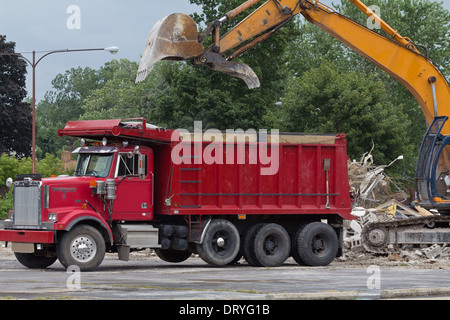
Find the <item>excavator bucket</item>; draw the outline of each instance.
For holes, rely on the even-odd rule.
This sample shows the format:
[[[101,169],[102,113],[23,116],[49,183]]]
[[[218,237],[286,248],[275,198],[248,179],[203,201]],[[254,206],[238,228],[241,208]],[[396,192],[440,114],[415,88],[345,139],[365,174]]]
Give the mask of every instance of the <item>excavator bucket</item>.
[[[202,54],[204,50],[202,44],[198,42],[198,34],[197,27],[192,18],[187,15],[180,13],[174,13],[159,20],[151,30],[148,36],[144,52],[141,58],[136,79],[136,83],[143,81],[148,75],[157,61],[164,60],[182,60],[191,59]]]
[[[191,60],[195,64],[203,64],[216,71],[220,71],[243,80],[250,89],[255,88],[260,86],[259,79],[252,69],[247,65],[241,63],[229,61],[220,54],[206,51],[198,40],[199,36],[196,25],[192,18],[187,15],[180,13],[174,13],[158,21],[150,31],[143,54],[141,58],[136,79],[136,83],[144,81],[151,71],[155,63],[161,60]]]

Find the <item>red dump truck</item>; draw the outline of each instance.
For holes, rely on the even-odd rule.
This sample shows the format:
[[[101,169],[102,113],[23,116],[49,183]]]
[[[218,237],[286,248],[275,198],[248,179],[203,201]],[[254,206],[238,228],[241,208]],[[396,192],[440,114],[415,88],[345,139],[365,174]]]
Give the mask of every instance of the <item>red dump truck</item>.
[[[315,266],[328,264],[342,252],[343,220],[351,218],[351,203],[347,169],[346,139],[344,134],[328,135],[280,134],[273,132],[242,130],[222,132],[215,130],[170,130],[149,125],[144,119],[81,121],[68,122],[64,129],[58,131],[59,136],[81,137],[82,146],[74,151],[78,156],[74,175],[43,178],[39,175],[24,174],[16,177],[14,184],[14,208],[0,233],[0,240],[11,246],[19,262],[29,268],[46,268],[58,259],[65,268],[75,264],[82,270],[94,270],[102,263],[106,252],[117,252],[120,260],[128,260],[130,251],[152,248],[161,259],[171,262],[182,262],[196,252],[206,263],[219,266],[235,263],[242,257],[252,266],[279,266],[291,255],[299,264]]]

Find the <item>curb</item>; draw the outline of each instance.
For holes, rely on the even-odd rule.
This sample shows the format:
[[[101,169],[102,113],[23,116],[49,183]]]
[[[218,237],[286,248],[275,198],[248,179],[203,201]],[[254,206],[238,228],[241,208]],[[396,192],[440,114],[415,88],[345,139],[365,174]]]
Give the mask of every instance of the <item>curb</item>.
[[[363,291],[330,291],[310,293],[274,293],[265,295],[265,299],[270,300],[350,300],[367,299],[371,300],[376,299],[393,299],[397,298],[420,297],[445,296],[450,295],[450,287],[438,287],[434,288],[420,288],[398,289],[391,289],[381,290],[378,297],[374,296],[366,297]]]
[[[450,295],[450,287],[437,287],[435,288],[420,288],[400,289],[382,290],[380,293],[380,299],[388,299],[406,297],[420,297],[431,296]]]
[[[335,292],[326,292],[304,293],[277,293],[267,294],[264,299],[271,300],[356,300],[361,292],[359,291],[337,291]]]

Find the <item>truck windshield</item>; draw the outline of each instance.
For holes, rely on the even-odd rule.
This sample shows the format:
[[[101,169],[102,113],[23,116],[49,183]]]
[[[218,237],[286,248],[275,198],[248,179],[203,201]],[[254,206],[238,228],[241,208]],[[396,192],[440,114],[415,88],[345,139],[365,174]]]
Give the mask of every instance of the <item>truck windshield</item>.
[[[108,176],[113,158],[113,154],[98,154],[80,153],[78,157],[76,168],[74,174],[76,176],[86,176],[103,177],[103,178]]]

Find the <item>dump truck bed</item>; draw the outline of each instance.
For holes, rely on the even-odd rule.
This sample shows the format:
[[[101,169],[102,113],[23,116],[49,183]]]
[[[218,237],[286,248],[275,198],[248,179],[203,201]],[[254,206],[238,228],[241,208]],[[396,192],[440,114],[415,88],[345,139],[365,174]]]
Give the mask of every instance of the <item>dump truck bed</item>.
[[[131,144],[147,145],[154,149],[154,173],[155,195],[154,214],[172,215],[299,214],[337,214],[346,219],[350,219],[351,206],[347,166],[346,140],[344,134],[333,135],[282,133],[278,135],[275,143],[268,134],[266,142],[262,141],[258,135],[245,133],[245,140],[228,141],[226,134],[221,135],[202,133],[198,135],[182,130],[168,130],[147,124],[145,120],[129,121],[115,120],[81,121],[69,123],[59,134],[100,140],[104,137],[113,141],[127,140]]]
[[[178,152],[176,144],[160,148],[155,159],[155,172],[156,182],[161,188],[155,191],[157,213],[172,215],[181,215],[202,214],[206,215],[263,214],[337,214],[346,219],[350,219],[351,206],[347,168],[346,140],[344,135],[331,136],[327,135],[289,135],[284,138],[280,136],[280,141],[285,140],[291,141],[277,144],[278,156],[271,161],[279,163],[263,163],[259,156],[253,164],[251,160],[255,152],[266,145],[269,150],[271,145],[258,142],[236,143],[222,143],[222,148],[209,141],[202,141],[197,149],[202,151],[195,153],[195,143],[190,142],[191,151],[187,156],[180,152],[184,163],[178,164],[174,163],[173,154]],[[206,163],[206,157],[212,148],[223,150],[223,163]],[[240,163],[237,155],[239,147],[245,154],[245,161]],[[324,165],[325,161],[329,163],[328,178]],[[269,174],[262,174],[264,167]],[[235,160],[227,163],[226,158]],[[298,143],[297,139],[308,143]],[[202,161],[198,161],[198,157],[203,157]]]

